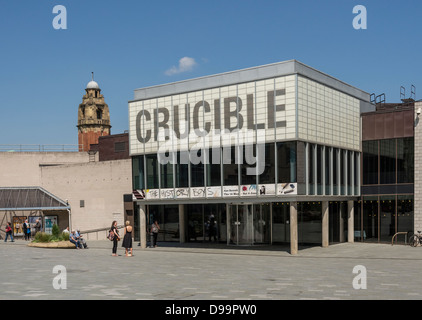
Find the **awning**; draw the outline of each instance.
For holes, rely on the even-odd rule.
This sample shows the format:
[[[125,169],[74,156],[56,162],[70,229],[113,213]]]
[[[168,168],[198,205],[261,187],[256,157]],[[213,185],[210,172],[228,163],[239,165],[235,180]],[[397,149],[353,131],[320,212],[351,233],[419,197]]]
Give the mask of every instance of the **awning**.
[[[142,190],[134,190],[132,194],[132,197],[133,201],[142,200],[146,199],[145,198],[145,192]]]
[[[60,199],[41,187],[8,187],[6,188],[0,188],[0,211],[18,211],[53,210],[65,210],[70,209],[70,206],[64,201]]]

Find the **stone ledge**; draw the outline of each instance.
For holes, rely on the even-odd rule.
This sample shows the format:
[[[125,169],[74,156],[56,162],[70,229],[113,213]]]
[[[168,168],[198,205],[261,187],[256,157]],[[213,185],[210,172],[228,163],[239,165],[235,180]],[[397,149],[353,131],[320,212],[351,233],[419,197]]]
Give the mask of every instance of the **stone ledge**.
[[[61,241],[57,242],[41,243],[31,243],[26,246],[32,247],[45,248],[56,248],[67,249],[71,248],[75,249],[75,245],[73,244],[69,241]]]

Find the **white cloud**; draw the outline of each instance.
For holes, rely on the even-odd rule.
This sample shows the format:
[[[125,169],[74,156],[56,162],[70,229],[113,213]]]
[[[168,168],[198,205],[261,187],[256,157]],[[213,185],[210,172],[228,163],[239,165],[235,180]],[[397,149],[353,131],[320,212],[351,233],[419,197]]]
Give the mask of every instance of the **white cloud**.
[[[165,74],[169,76],[175,74],[191,71],[197,64],[194,58],[186,57],[184,57],[179,60],[179,64],[177,67],[175,66],[172,67],[165,72]]]

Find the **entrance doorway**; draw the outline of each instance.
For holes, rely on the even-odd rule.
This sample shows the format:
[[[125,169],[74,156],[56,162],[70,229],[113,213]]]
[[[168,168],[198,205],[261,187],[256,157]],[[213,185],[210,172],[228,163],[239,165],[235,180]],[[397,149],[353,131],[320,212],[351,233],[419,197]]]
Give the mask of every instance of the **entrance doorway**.
[[[228,230],[229,234],[227,241],[228,244],[239,245],[270,244],[270,228],[270,205],[262,204],[231,204],[229,207],[228,217],[230,229]]]

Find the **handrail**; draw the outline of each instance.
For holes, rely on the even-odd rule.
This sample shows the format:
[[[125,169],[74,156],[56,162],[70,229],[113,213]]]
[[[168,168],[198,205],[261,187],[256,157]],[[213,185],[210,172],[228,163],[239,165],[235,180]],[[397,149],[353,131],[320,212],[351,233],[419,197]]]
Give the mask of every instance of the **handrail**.
[[[103,239],[106,239],[107,235],[107,233],[110,229],[110,227],[102,227],[104,228],[99,228],[82,231],[80,231],[80,234],[85,235],[86,235],[85,239],[88,240],[89,240],[88,238],[90,234],[97,234],[97,241],[98,239],[98,233],[101,232],[105,232],[105,238]],[[124,225],[119,225],[118,224],[117,229],[123,229],[124,227]]]
[[[407,232],[397,232],[392,238],[392,247],[393,245],[394,239],[397,235],[402,234],[408,235],[407,234],[409,233]],[[405,237],[405,244],[407,244],[407,237]]]
[[[77,152],[84,146],[76,144],[57,144],[47,145],[25,144],[0,144],[0,152]]]
[[[97,232],[104,231],[109,231],[110,229],[110,227],[102,227],[104,228],[100,228],[83,231],[80,231],[81,234],[85,234]],[[117,229],[121,229],[124,228],[124,225],[119,225],[118,224]]]

